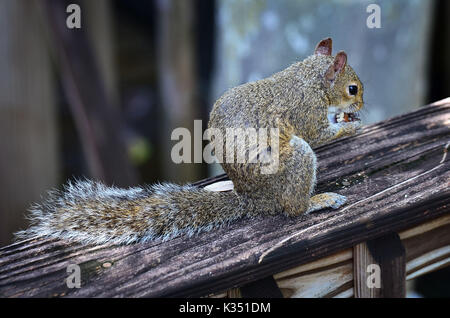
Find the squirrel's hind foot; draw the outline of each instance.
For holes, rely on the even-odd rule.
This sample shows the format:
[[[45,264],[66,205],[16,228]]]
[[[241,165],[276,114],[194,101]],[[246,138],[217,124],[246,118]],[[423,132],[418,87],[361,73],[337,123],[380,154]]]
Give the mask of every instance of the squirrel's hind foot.
[[[345,196],[337,194],[337,193],[328,192],[326,193],[322,193],[316,195],[312,197],[311,196],[309,209],[304,213],[307,214],[326,208],[330,208],[337,209],[346,203],[347,199]]]

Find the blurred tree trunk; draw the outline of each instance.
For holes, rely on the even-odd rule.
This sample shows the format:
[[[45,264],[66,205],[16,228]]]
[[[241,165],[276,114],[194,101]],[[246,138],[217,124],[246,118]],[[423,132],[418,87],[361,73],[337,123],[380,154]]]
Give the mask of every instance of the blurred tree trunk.
[[[102,56],[96,55],[99,50],[108,50],[108,46],[103,47],[97,43],[94,47],[89,39],[89,34],[93,40],[100,37],[104,41],[108,39],[109,27],[102,27],[98,28],[104,33],[89,31],[103,25],[106,12],[106,2],[95,5],[84,5],[88,2],[67,0],[47,0],[42,1],[51,34],[50,41],[55,50],[61,75],[63,85],[82,144],[84,153],[89,169],[89,177],[119,186],[127,186],[134,185],[137,181],[137,175],[129,160],[125,139],[125,126],[120,109],[114,105],[114,97],[108,96],[107,70],[113,66],[99,62]],[[82,21],[86,12],[91,18],[91,23],[82,24],[80,29],[69,29],[66,25],[66,7],[73,2],[80,4]],[[109,92],[112,87],[110,81]]]
[[[0,215],[0,245],[5,245],[11,242],[13,232],[24,227],[24,214],[31,202],[40,201],[40,195],[57,184],[59,168],[57,133],[54,96],[54,86],[51,68],[43,31],[37,15],[35,0],[2,0],[0,4],[0,72]]]
[[[158,31],[158,57],[159,89],[162,117],[160,147],[163,171],[165,177],[174,181],[194,181],[200,177],[201,171],[201,164],[174,164],[171,158],[171,150],[176,141],[171,141],[171,132],[178,127],[188,128],[191,133],[191,143],[192,163],[194,159],[194,119],[200,119],[201,114],[196,96],[198,81],[197,71],[195,60],[195,38],[194,33],[195,23],[195,1],[182,1],[163,0],[157,1]],[[207,123],[203,123],[204,130]]]
[[[115,39],[114,34],[115,26],[111,0],[96,0],[94,1],[84,0],[81,4],[85,25],[85,29],[94,53],[95,58],[98,65],[101,78],[105,86],[106,92],[110,102],[115,107],[119,107],[120,99],[117,80],[117,71]]]

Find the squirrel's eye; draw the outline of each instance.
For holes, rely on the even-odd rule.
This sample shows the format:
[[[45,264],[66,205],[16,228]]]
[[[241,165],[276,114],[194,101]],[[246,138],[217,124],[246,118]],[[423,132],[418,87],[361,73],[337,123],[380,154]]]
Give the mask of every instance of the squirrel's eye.
[[[358,91],[358,87],[355,85],[350,85],[348,88],[349,94],[352,95],[356,95]]]

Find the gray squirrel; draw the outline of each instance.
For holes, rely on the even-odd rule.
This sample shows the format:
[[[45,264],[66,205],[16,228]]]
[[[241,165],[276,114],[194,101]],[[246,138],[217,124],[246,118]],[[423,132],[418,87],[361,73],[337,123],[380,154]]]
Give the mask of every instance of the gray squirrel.
[[[230,191],[213,191],[190,185],[180,185],[165,183],[125,189],[105,186],[101,183],[87,180],[67,183],[62,191],[50,192],[45,202],[31,207],[29,217],[31,224],[29,228],[16,234],[18,238],[27,238],[40,236],[64,239],[85,243],[101,244],[105,243],[120,244],[143,242],[160,238],[165,240],[184,234],[191,235],[223,226],[240,218],[261,215],[283,214],[292,217],[329,207],[338,208],[347,202],[345,197],[335,193],[325,193],[313,195],[316,179],[316,157],[312,148],[341,137],[355,134],[362,127],[358,112],[363,106],[363,86],[355,72],[347,63],[347,55],[342,51],[332,57],[332,40],[328,38],[318,42],[313,55],[265,79],[241,85],[229,90],[215,102],[208,125],[223,131],[230,127],[279,128],[278,153],[279,166],[276,172],[264,175],[260,170],[262,163],[220,163],[233,183],[234,189]],[[274,140],[270,140],[265,152],[270,151]]]

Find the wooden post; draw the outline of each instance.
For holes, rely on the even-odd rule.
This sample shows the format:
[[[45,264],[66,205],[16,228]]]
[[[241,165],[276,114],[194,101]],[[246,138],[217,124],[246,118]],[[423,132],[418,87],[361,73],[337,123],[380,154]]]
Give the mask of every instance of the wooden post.
[[[392,233],[382,237],[358,244],[354,248],[354,295],[358,298],[377,298],[381,297],[388,298],[401,298],[406,296],[406,264],[405,249],[397,233]]]

